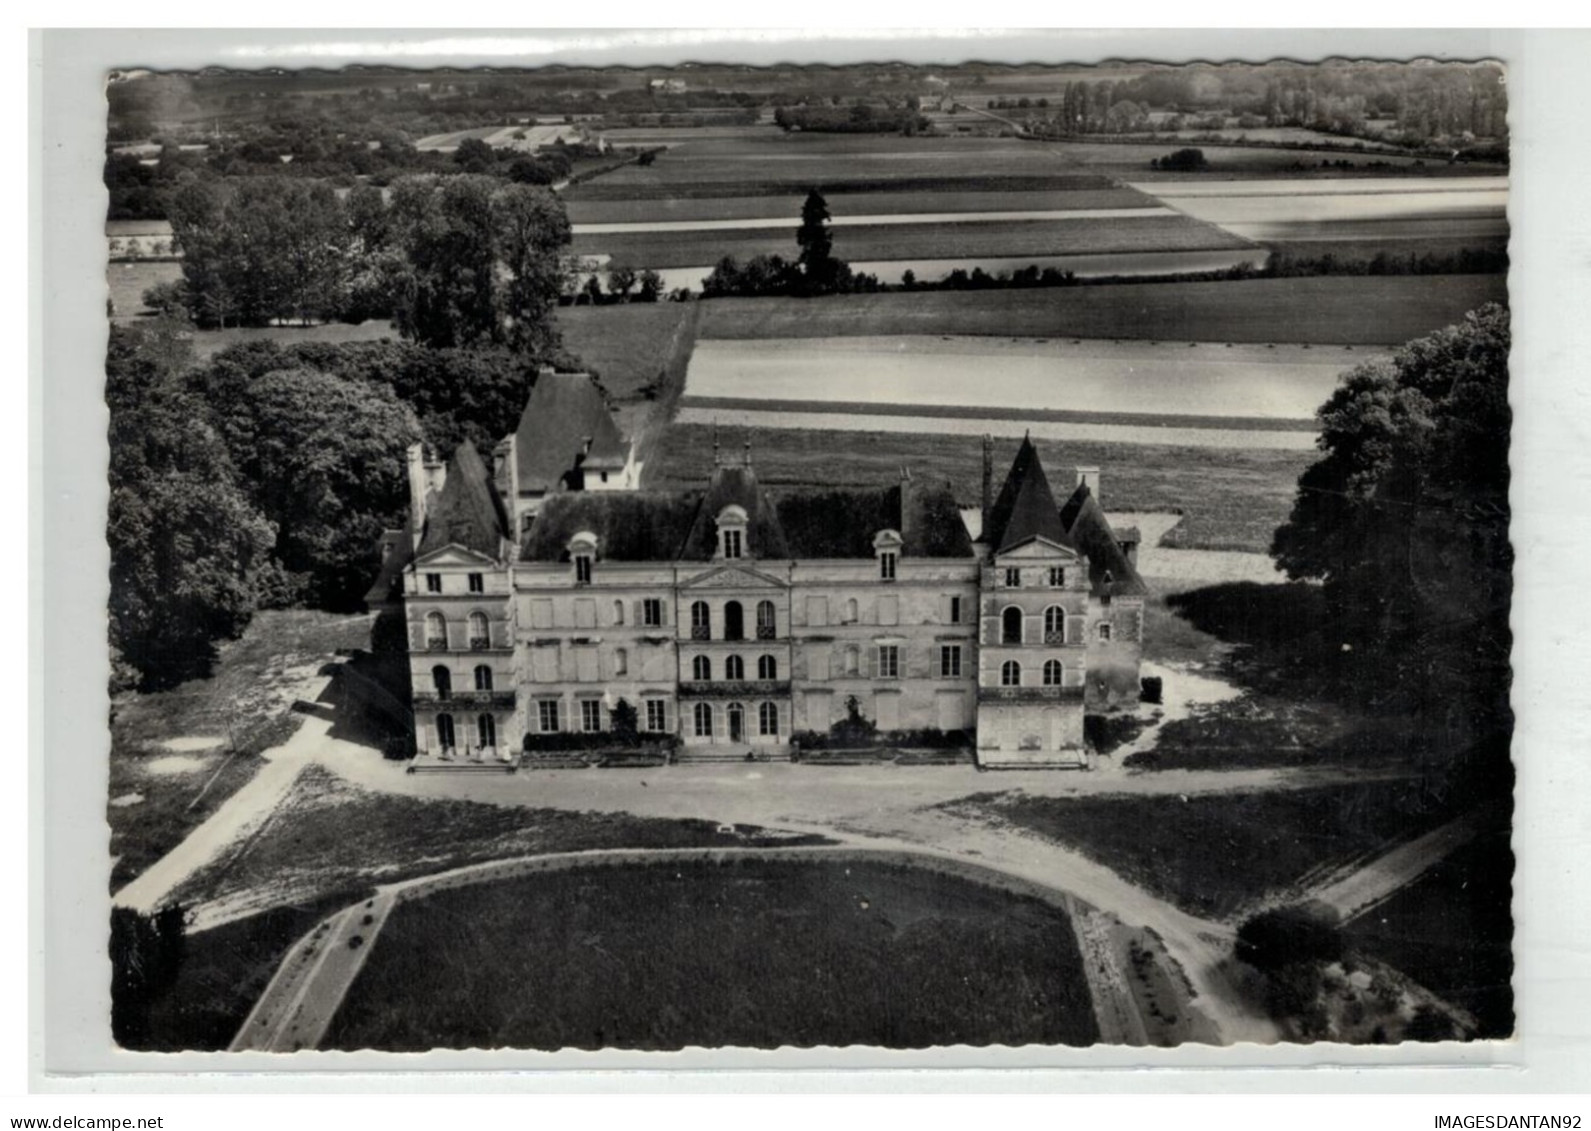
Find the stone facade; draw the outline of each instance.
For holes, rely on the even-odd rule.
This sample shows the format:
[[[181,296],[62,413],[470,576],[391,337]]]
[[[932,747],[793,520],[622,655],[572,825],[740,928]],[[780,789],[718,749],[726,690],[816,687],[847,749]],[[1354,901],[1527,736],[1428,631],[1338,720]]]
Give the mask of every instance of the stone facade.
[[[679,735],[682,753],[783,754],[800,731],[824,732],[854,711],[884,731],[966,731],[982,764],[1085,765],[1083,716],[1137,701],[1145,590],[1131,562],[1136,543],[1113,534],[1088,486],[1081,483],[1057,506],[1032,446],[1024,441],[997,500],[986,490],[978,539],[970,538],[947,487],[903,481],[899,488],[772,498],[759,487],[750,461],[718,466],[704,492],[608,494],[569,490],[546,495],[518,540],[508,536],[518,519],[468,444],[441,471],[417,458],[410,554],[398,581],[410,648],[416,747],[423,754],[504,759],[517,756],[528,735],[606,732],[621,700],[635,709],[640,731]]]

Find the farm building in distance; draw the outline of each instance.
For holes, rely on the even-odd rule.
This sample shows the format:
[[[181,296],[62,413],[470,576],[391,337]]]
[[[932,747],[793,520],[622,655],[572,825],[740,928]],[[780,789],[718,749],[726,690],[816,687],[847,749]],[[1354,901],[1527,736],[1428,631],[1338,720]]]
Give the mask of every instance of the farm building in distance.
[[[416,747],[423,755],[513,760],[529,736],[607,732],[621,702],[632,708],[639,731],[679,736],[680,758],[784,755],[795,735],[860,717],[883,731],[970,732],[979,764],[1085,766],[1083,716],[1138,700],[1145,587],[1135,568],[1137,532],[1113,532],[1096,497],[1097,472],[1081,468],[1059,502],[1031,442],[1024,440],[997,495],[993,490],[992,444],[985,438],[981,527],[971,534],[948,485],[903,476],[897,486],[771,495],[759,485],[749,446],[733,459],[716,451],[711,479],[699,491],[636,491],[629,461],[588,377],[542,375],[518,431],[496,448],[493,469],[465,442],[444,466],[415,446],[410,459],[412,512],[406,530],[389,534],[387,565],[370,599],[400,602],[408,632]]]

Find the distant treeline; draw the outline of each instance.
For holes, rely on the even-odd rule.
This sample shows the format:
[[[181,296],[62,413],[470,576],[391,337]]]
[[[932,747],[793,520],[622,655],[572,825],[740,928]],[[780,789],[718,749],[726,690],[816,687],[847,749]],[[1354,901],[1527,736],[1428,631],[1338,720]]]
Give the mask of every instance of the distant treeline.
[[[1032,264],[1012,271],[987,272],[983,267],[956,268],[939,280],[920,280],[908,269],[899,283],[883,283],[874,275],[862,273],[849,274],[843,293],[988,290],[1159,283],[1227,281],[1318,276],[1395,276],[1506,273],[1509,261],[1506,250],[1467,248],[1448,252],[1377,253],[1373,256],[1340,255],[1328,252],[1314,257],[1275,252],[1263,268],[1247,262],[1216,270],[1145,275],[1134,274],[1081,276],[1055,267]],[[702,298],[779,296],[799,293],[792,289],[792,266],[777,256],[756,256],[743,265],[726,256],[703,283]]]
[[[258,177],[326,182],[339,189],[364,184],[383,187],[406,175],[470,173],[493,176],[517,183],[550,185],[562,181],[579,182],[641,158],[644,150],[600,148],[594,144],[558,142],[535,153],[493,147],[476,138],[465,139],[454,153],[416,150],[406,139],[389,135],[373,143],[345,138],[318,138],[312,129],[292,130],[277,126],[252,131],[246,139],[226,138],[200,150],[184,150],[168,142],[153,159],[130,154],[108,153],[102,177],[109,195],[108,220],[152,220],[169,218],[170,196],[185,176],[216,179]]]
[[[909,104],[894,106],[877,106],[863,102],[845,106],[821,105],[810,106],[778,107],[774,115],[775,123],[785,131],[840,133],[900,133],[909,136],[929,130],[930,122],[918,112],[913,98]]]

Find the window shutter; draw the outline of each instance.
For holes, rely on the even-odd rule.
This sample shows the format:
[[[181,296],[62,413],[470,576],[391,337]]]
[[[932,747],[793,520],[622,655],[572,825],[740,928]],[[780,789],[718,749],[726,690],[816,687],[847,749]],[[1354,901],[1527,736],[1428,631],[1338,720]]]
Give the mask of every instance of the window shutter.
[[[638,627],[645,627],[643,600],[638,598],[632,601],[631,625]]]
[[[1079,616],[1067,616],[1066,621],[1066,640],[1068,644],[1084,643],[1086,639],[1086,618]]]
[[[425,648],[425,626],[423,620],[418,622],[410,622],[409,627],[409,646],[411,651],[419,651]]]

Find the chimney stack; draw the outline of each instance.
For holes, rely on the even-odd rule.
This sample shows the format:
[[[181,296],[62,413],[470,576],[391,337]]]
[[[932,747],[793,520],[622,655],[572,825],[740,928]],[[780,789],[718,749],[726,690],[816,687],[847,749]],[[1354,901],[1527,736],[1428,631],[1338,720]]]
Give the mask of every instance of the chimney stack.
[[[1094,498],[1102,504],[1100,485],[1100,479],[1099,468],[1094,466],[1078,466],[1076,470],[1077,480],[1077,486],[1087,486]]]
[[[992,487],[993,477],[993,441],[991,435],[985,434],[982,439],[982,468],[981,495],[982,531],[987,532],[993,497]]]

